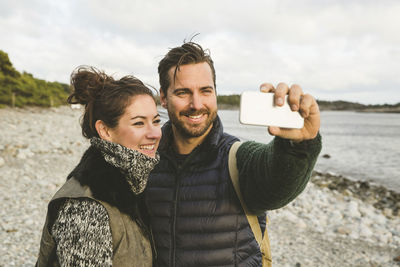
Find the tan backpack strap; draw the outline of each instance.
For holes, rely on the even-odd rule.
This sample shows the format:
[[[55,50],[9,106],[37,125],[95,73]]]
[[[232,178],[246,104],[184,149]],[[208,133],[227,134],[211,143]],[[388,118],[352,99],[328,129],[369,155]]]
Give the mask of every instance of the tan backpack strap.
[[[243,209],[245,213],[256,240],[260,247],[261,249],[262,238],[262,234],[260,226],[258,220],[257,216],[253,215],[250,215],[250,214],[246,205],[244,202],[240,189],[239,182],[239,176],[237,166],[236,153],[238,149],[241,144],[241,142],[237,141],[231,147],[229,153],[229,162],[228,160],[229,167],[229,171],[230,175],[234,188],[241,203]]]

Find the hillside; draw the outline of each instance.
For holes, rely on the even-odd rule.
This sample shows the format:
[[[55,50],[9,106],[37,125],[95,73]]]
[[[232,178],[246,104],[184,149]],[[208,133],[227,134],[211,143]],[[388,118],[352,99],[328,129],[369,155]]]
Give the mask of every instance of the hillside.
[[[57,106],[65,104],[69,93],[69,85],[57,82],[50,82],[36,78],[31,74],[26,72],[20,73],[14,68],[8,56],[9,55],[0,49],[0,107],[9,106],[15,107],[34,106],[48,107],[53,106]]]
[[[394,105],[385,104],[381,105],[365,105],[357,103],[352,102],[340,101],[327,101],[317,100],[318,104],[319,104],[320,110],[349,110],[363,112],[379,112],[396,113],[400,113],[400,102]]]

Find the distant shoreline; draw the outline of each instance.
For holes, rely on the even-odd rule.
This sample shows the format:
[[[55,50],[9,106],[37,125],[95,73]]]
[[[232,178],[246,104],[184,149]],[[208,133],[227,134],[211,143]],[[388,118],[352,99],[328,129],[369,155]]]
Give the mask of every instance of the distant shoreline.
[[[400,113],[400,109],[368,109],[364,110],[359,110],[361,111],[356,110],[357,112],[374,113]]]
[[[353,102],[341,101],[342,100],[335,101],[331,101],[317,100],[317,102],[321,111],[352,111],[357,112],[380,113],[400,113],[400,102],[396,104],[373,104],[375,105],[369,104],[367,105]],[[240,95],[218,95],[217,98],[218,108],[221,110],[238,110],[240,106]],[[41,105],[40,103],[36,104],[32,102],[26,102],[31,104],[29,105],[17,106],[20,108],[33,108],[31,107],[46,108],[56,107],[60,105],[50,105],[52,106]],[[0,103],[0,108],[11,108],[11,106],[4,103]],[[160,98],[156,97],[157,102],[159,105],[159,99]],[[66,104],[60,104],[63,105],[68,105]]]
[[[398,108],[378,108],[358,109],[345,109],[329,108],[322,106],[318,106],[320,107],[320,111],[350,111],[366,113],[400,113],[400,107]],[[221,110],[239,110],[239,106],[220,103],[222,104],[218,104],[218,109]]]
[[[323,106],[320,106],[320,111],[350,111],[366,113],[400,113],[400,108],[386,108],[388,109],[383,108],[359,109],[343,109],[327,108]],[[44,110],[48,109],[56,108],[58,107],[49,107],[33,106],[15,107],[13,108],[9,106],[0,106],[0,110],[6,108],[18,110],[19,109],[36,109],[40,110],[42,109]],[[239,110],[239,106],[237,105],[233,105],[221,103],[222,104],[218,104],[218,109],[221,110]],[[69,105],[65,105],[63,106],[67,106]]]

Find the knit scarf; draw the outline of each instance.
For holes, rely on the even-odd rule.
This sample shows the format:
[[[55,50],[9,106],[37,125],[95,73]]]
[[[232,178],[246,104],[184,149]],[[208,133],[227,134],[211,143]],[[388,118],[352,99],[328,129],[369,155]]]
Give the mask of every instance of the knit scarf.
[[[160,159],[158,152],[156,154],[155,158],[150,157],[137,151],[115,143],[96,137],[92,137],[90,140],[91,145],[100,150],[106,162],[119,169],[125,176],[133,192],[137,195],[143,192],[147,183],[149,174]]]

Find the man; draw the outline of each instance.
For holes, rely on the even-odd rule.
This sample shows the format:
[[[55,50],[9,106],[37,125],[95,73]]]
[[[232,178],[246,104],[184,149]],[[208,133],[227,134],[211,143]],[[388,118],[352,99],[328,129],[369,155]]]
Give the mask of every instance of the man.
[[[150,215],[151,223],[157,251],[157,262],[159,266],[261,266],[261,253],[233,187],[228,171],[228,155],[231,145],[239,139],[223,132],[222,124],[217,114],[216,85],[215,69],[211,58],[197,43],[189,42],[173,49],[159,62],[160,94],[162,106],[168,110],[170,120],[163,126],[163,135],[159,149],[161,161],[152,172],[145,196]],[[265,229],[265,211],[283,207],[301,193],[307,183],[321,148],[321,140],[318,133],[320,121],[320,116],[318,106],[314,98],[303,93],[300,87],[296,85],[289,87],[282,83],[275,88],[270,84],[263,84],[260,89],[265,92],[275,91],[275,102],[279,105],[283,105],[283,97],[288,94],[291,108],[300,112],[305,120],[303,129],[283,129],[269,126],[269,132],[277,137],[269,144],[245,142],[240,146],[236,154],[240,186],[245,202],[250,210],[258,215],[261,227]]]

